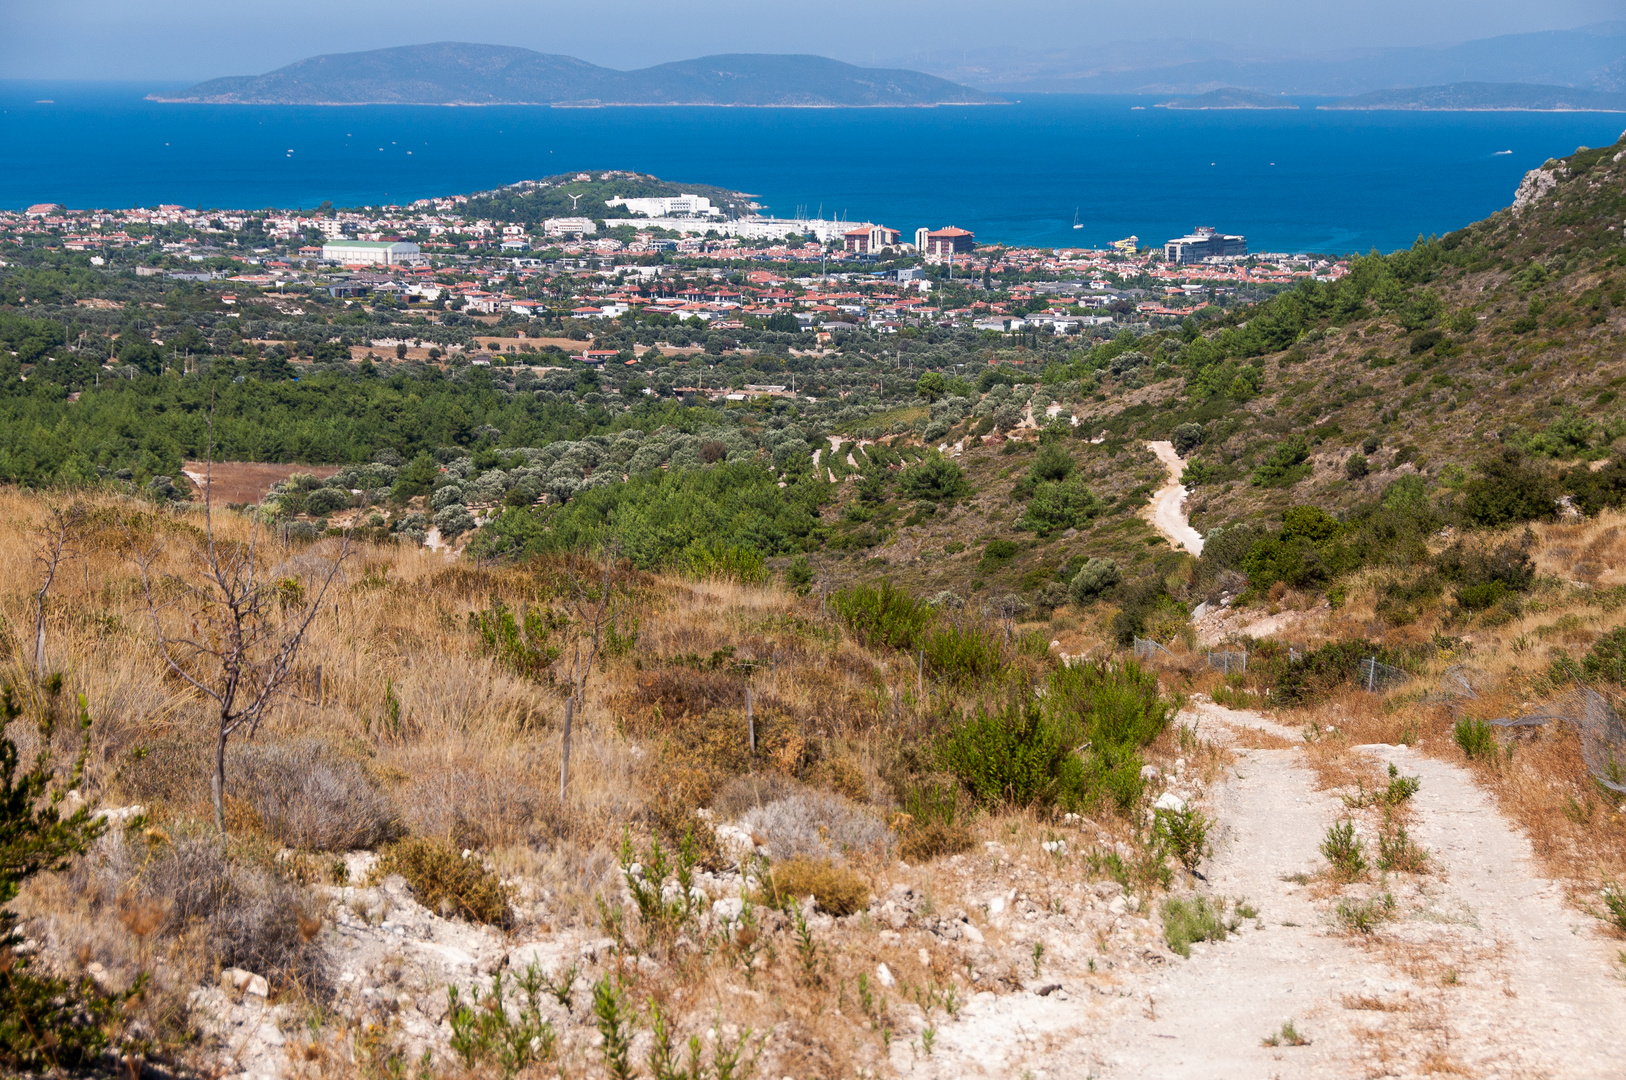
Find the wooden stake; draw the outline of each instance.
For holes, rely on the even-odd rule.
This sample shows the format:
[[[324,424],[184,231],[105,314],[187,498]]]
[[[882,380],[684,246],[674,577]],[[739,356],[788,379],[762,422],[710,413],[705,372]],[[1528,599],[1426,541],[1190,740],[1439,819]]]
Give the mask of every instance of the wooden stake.
[[[747,684],[746,689],[746,700],[748,727],[749,748],[753,755],[756,750],[756,744],[754,726],[753,697],[751,685]]]
[[[559,797],[562,805],[565,801],[568,783],[574,700],[573,696],[566,699],[565,716],[562,743],[562,749]]]

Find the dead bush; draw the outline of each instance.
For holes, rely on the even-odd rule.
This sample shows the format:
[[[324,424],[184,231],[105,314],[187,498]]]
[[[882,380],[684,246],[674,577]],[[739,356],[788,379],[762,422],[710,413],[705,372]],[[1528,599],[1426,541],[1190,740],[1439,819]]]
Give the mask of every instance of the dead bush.
[[[282,985],[296,985],[308,993],[325,994],[329,988],[328,958],[315,940],[322,923],[305,891],[268,868],[232,857],[218,838],[186,838],[173,843],[144,841],[111,836],[97,847],[97,856],[83,860],[75,871],[75,886],[98,906],[124,914],[136,909],[149,912],[159,934],[172,939],[198,931],[211,965],[243,967]]]
[[[468,920],[499,926],[507,925],[510,917],[509,892],[496,874],[486,869],[478,858],[464,856],[444,842],[422,837],[411,837],[385,849],[374,872],[379,878],[398,873],[407,881],[419,903],[445,917],[455,916]]]
[[[392,805],[356,761],[341,758],[317,740],[305,739],[283,744],[239,744],[228,752],[229,788],[255,810],[267,835],[287,846],[309,850],[338,851],[371,848],[401,836],[403,830]]]
[[[206,731],[182,729],[141,746],[120,765],[113,784],[133,801],[149,806],[179,807],[207,797],[211,744]]]
[[[867,880],[852,869],[824,860],[799,857],[774,863],[763,879],[763,901],[775,906],[798,901],[811,895],[819,909],[835,916],[849,915],[866,907],[870,896]]]
[[[910,865],[926,863],[945,856],[962,853],[970,849],[974,843],[974,836],[969,827],[962,822],[931,821],[924,824],[913,825],[903,831],[899,843],[899,856]]]
[[[839,795],[814,791],[804,791],[765,805],[748,809],[740,819],[743,827],[766,837],[769,857],[776,860],[797,858],[844,859],[850,856],[876,856],[884,854],[893,839],[891,831],[870,813]]]
[[[747,774],[731,778],[719,785],[711,801],[711,809],[724,820],[735,820],[752,808],[759,808],[802,792],[803,786],[794,779],[777,772]]]
[[[534,780],[489,763],[427,767],[406,784],[398,795],[402,819],[413,834],[442,840],[461,850],[467,848],[488,850],[499,845],[528,842],[537,828],[541,799]],[[542,831],[552,833],[562,826],[555,820]]]

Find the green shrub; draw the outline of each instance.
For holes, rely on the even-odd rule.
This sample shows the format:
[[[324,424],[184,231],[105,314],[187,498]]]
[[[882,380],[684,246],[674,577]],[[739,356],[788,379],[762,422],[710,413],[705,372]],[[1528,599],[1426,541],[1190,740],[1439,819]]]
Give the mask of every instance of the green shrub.
[[[810,588],[814,578],[812,569],[805,555],[798,555],[785,569],[784,576],[786,584],[800,595],[806,595]]]
[[[1400,824],[1391,831],[1386,829],[1379,836],[1378,868],[1385,872],[1422,873],[1427,869],[1427,852],[1409,837],[1404,826]]]
[[[1197,423],[1185,423],[1176,427],[1171,437],[1171,441],[1176,453],[1182,458],[1188,458],[1205,440],[1206,436],[1203,426]]]
[[[994,572],[1008,565],[1020,554],[1021,548],[1014,540],[996,539],[987,544],[978,567],[979,572]]]
[[[1512,447],[1506,447],[1501,457],[1490,459],[1480,464],[1480,476],[1469,481],[1463,488],[1463,508],[1472,523],[1492,528],[1525,521],[1550,519],[1556,515],[1557,482],[1545,473],[1525,462],[1521,454]]]
[[[1312,467],[1308,461],[1309,447],[1304,435],[1294,434],[1285,438],[1274,447],[1264,463],[1257,467],[1253,475],[1253,483],[1258,486],[1269,487],[1284,487],[1292,485],[1310,474]]]
[[[17,916],[4,906],[15,900],[24,881],[40,873],[66,871],[106,829],[105,821],[92,816],[91,805],[83,804],[71,814],[61,813],[66,790],[78,786],[88,756],[90,719],[82,695],[79,699],[78,721],[82,737],[79,757],[59,779],[47,753],[39,755],[28,770],[19,774],[20,755],[4,728],[23,714],[26,699],[40,703],[39,730],[41,744],[50,747],[61,693],[61,676],[55,676],[31,694],[6,683],[0,693],[0,961],[0,1062],[8,1072],[51,1072],[98,1062],[120,1017],[122,1005],[145,986],[145,975],[125,994],[102,995],[88,976],[75,983],[34,969],[33,957],[15,951],[23,939],[16,932]]]
[[[1612,880],[1606,883],[1600,893],[1608,914],[1607,918],[1617,931],[1626,934],[1626,890]]]
[[[939,764],[958,778],[976,802],[984,805],[1057,806],[1076,811],[1105,805],[1125,812],[1138,803],[1144,790],[1139,749],[1157,737],[1166,726],[1173,707],[1159,696],[1156,675],[1129,661],[1121,665],[1088,663],[1061,667],[1052,672],[1042,701],[1013,697],[1002,710],[991,713],[982,708],[940,736],[936,749]]]
[[[1038,702],[1030,696],[1026,702],[1014,699],[999,711],[991,712],[981,708],[941,736],[937,749],[942,766],[957,776],[976,802],[986,807],[1006,804],[1015,806],[1048,805],[1057,801],[1067,789],[1081,786],[1081,761],[1071,753],[1072,744],[1063,726],[1045,717]]]
[[[1456,590],[1455,597],[1459,606],[1466,611],[1482,611],[1490,608],[1501,602],[1508,593],[1507,585],[1499,581],[1492,581],[1479,584],[1464,586]]]
[[[960,466],[934,452],[920,463],[900,471],[898,478],[899,489],[909,498],[918,500],[922,499],[938,502],[959,498],[969,494],[971,486]]]
[[[674,560],[677,569],[687,577],[703,580],[735,581],[744,584],[759,585],[767,580],[768,570],[762,554],[754,548],[743,544],[718,544],[710,545],[694,544],[678,553]]]
[[[400,874],[408,883],[420,904],[445,916],[455,915],[466,920],[501,926],[509,921],[509,891],[494,872],[488,871],[476,857],[465,858],[447,843],[427,838],[411,837],[389,846],[382,853],[374,873],[381,878],[390,874]]]
[[[1266,1047],[1293,1046],[1301,1046],[1310,1044],[1310,1040],[1297,1031],[1294,1020],[1290,1019],[1283,1023],[1280,1030],[1267,1036],[1262,1040],[1262,1045]]]
[[[1486,722],[1464,718],[1457,721],[1453,728],[1453,738],[1469,760],[1494,759],[1497,747],[1497,742],[1492,726]]]
[[[1600,679],[1618,683],[1626,683],[1626,627],[1617,627],[1597,639],[1582,661],[1582,669],[1588,679]]]
[[[1357,452],[1349,455],[1346,459],[1344,469],[1346,478],[1352,481],[1364,479],[1369,473],[1370,469],[1368,459],[1362,454]]]
[[[325,517],[349,507],[351,499],[348,492],[333,487],[322,487],[312,492],[303,499],[303,511],[314,517]]]
[[[934,612],[929,606],[885,579],[876,586],[858,585],[832,594],[829,601],[831,607],[860,642],[870,648],[887,647],[911,651],[921,644],[934,619]]]
[[[1336,916],[1340,924],[1349,930],[1364,934],[1370,934],[1384,921],[1392,916],[1395,905],[1393,897],[1386,893],[1383,897],[1364,901],[1356,900],[1340,900],[1336,908]]]
[[[1191,954],[1190,945],[1195,942],[1219,942],[1225,940],[1233,926],[1227,926],[1224,916],[1224,901],[1212,901],[1200,895],[1187,900],[1174,898],[1165,901],[1161,908],[1165,941],[1171,950],[1188,959]]]
[[[1155,811],[1153,833],[1162,852],[1174,857],[1188,872],[1194,873],[1207,851],[1206,839],[1210,822],[1197,810],[1189,807],[1179,811],[1160,809]]]
[[[1334,876],[1347,881],[1353,881],[1364,873],[1367,866],[1362,843],[1355,833],[1352,821],[1347,818],[1329,828],[1319,849],[1331,865]]]
[[[466,1069],[472,1071],[483,1065],[491,1066],[507,1080],[537,1061],[545,1061],[553,1058],[557,1044],[557,1033],[551,1024],[541,1017],[539,1005],[542,990],[550,984],[538,965],[533,963],[515,979],[519,992],[515,997],[512,1012],[505,1001],[504,972],[499,972],[483,998],[475,984],[472,1004],[462,1004],[456,985],[448,987],[448,1023],[452,1032],[449,1044]],[[379,1070],[389,1076],[390,1070]]]
[[[1064,481],[1074,470],[1075,466],[1071,456],[1059,443],[1051,443],[1042,447],[1029,468],[1028,477],[1033,484]]]
[[[1046,697],[1049,708],[1081,727],[1082,741],[1087,741],[1093,749],[1134,750],[1151,742],[1164,731],[1173,713],[1173,706],[1161,697],[1156,673],[1130,660],[1119,664],[1087,662],[1072,664],[1055,669],[1050,678]]]
[[[1347,640],[1327,643],[1292,660],[1283,654],[1265,661],[1259,674],[1272,679],[1272,699],[1288,705],[1308,705],[1324,699],[1337,689],[1358,679],[1361,661],[1375,657],[1378,662],[1400,667],[1409,662],[1408,658],[1393,650],[1362,639]]]
[[[1024,519],[1026,525],[1042,535],[1071,528],[1081,528],[1105,511],[1106,503],[1091,491],[1081,475],[1073,475],[1059,482],[1038,484]]]
[[[1091,557],[1069,583],[1069,591],[1074,600],[1082,604],[1092,602],[1122,582],[1122,572],[1117,563],[1109,559]]]
[[[1000,632],[994,627],[949,623],[928,633],[922,644],[927,671],[935,677],[941,677],[960,684],[996,679],[1005,666],[1006,660]]]
[[[502,665],[520,676],[543,682],[551,682],[551,666],[560,654],[560,647],[548,641],[552,632],[565,626],[567,621],[544,608],[533,606],[523,609],[518,615],[499,598],[493,597],[486,611],[470,612],[468,619],[470,630],[479,638],[486,653],[497,658]]]

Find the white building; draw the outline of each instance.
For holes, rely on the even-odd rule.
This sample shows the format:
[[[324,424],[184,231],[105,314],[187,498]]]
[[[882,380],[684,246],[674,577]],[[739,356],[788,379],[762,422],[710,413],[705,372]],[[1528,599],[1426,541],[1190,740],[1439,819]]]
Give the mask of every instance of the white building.
[[[712,206],[709,198],[687,193],[683,193],[675,197],[617,198],[606,200],[606,207],[623,207],[628,213],[641,214],[651,218],[673,217],[684,218],[704,217],[709,218],[720,218],[724,215],[721,209]]]
[[[406,265],[422,262],[423,257],[417,244],[403,241],[357,241],[346,240],[323,243],[322,260],[350,264]]]
[[[547,218],[543,224],[544,235],[552,237],[573,236],[579,237],[596,233],[597,227],[593,221],[585,217]]]
[[[715,230],[720,236],[747,240],[781,240],[788,234],[813,237],[820,243],[843,240],[845,233],[854,227],[854,222],[819,219],[784,219],[752,216],[732,220],[690,219],[673,217],[656,219],[630,218],[606,219],[607,229],[625,225],[638,229],[658,228],[687,235],[702,235]]]

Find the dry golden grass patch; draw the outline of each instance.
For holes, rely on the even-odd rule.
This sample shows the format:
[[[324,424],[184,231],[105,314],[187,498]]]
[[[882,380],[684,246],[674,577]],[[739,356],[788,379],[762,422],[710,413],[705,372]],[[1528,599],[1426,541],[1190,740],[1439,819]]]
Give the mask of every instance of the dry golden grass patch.
[[[522,899],[513,913],[530,933],[596,925],[598,898],[620,893],[616,847],[624,829],[674,838],[695,822],[694,808],[715,804],[728,818],[797,791],[839,800],[882,837],[897,811],[898,748],[972,704],[976,692],[919,684],[908,660],[857,647],[810,598],[722,581],[691,582],[617,570],[612,581],[622,606],[618,632],[637,635],[633,648],[599,654],[574,717],[568,794],[559,799],[561,729],[578,631],[565,623],[597,569],[570,559],[516,567],[477,567],[415,548],[360,544],[345,561],[301,651],[289,694],[268,713],[257,735],[228,747],[226,816],[240,873],[292,876],[291,885],[336,879],[332,852],[302,851],[277,859],[289,836],[322,834],[321,803],[291,807],[255,779],[321,763],[331,775],[321,793],[349,828],[381,829],[435,853],[437,873],[466,847],[503,876],[547,883],[547,911]],[[94,720],[86,794],[108,805],[143,803],[155,829],[140,848],[166,859],[209,829],[210,713],[190,690],[160,669],[136,558],[149,553],[160,593],[176,596],[203,535],[200,513],[95,494],[84,498],[96,527],[82,535],[47,604],[46,659],[72,692],[84,691]],[[951,984],[950,957],[881,945],[872,926],[824,942],[815,979],[779,931],[768,959],[748,973],[737,956],[667,957],[657,975],[626,973],[640,996],[669,994],[690,1018],[724,1009],[737,1025],[779,1026],[784,1068],[844,1076],[884,1061],[883,1029],[899,1023],[904,996]],[[55,940],[85,943],[81,965],[100,961],[116,982],[168,956],[166,980],[151,990],[151,1028],[175,1045],[185,1041],[187,990],[212,978],[213,948],[193,931],[149,928],[136,871],[117,859],[99,866],[97,893],[78,896],[65,878],[44,880],[19,902],[24,916],[56,925]],[[32,638],[33,533],[47,499],[3,489],[0,501],[0,644],[15,666]],[[916,883],[954,904],[964,883],[947,857],[985,840],[1034,846],[1054,825],[1031,814],[963,816],[954,836],[909,848],[912,859],[938,858]],[[560,653],[550,668],[523,667],[484,646],[469,619],[499,602],[511,610],[557,614],[542,644]],[[818,861],[792,891],[809,890],[827,909],[850,910],[890,883],[878,874],[891,862],[855,857]],[[335,539],[288,548],[262,535],[260,551],[274,580],[309,581],[341,553]],[[310,1043],[309,1068],[351,1073],[341,1056],[363,1046],[364,1031],[337,1028]],[[884,958],[900,985],[862,1006],[855,987]],[[212,524],[221,543],[249,540],[248,519],[220,512]],[[481,917],[495,917],[495,892],[480,892]],[[1169,762],[1183,750],[1172,741],[1151,756]],[[1068,877],[1088,876],[1074,859]]]

